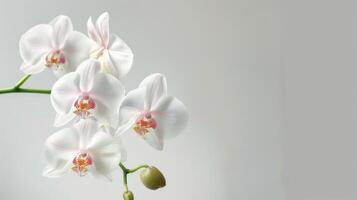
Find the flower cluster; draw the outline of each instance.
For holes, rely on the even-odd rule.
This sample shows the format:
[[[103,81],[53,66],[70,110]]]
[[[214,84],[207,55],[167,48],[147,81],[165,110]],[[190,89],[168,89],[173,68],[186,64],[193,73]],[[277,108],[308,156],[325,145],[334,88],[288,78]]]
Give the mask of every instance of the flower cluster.
[[[183,103],[175,97],[168,95],[166,79],[163,74],[152,74],[148,76],[139,84],[138,88],[126,93],[120,79],[130,71],[133,61],[133,53],[126,43],[118,36],[109,31],[109,13],[103,13],[94,24],[90,17],[87,23],[88,36],[75,30],[69,17],[61,15],[52,20],[49,24],[40,24],[31,28],[21,36],[19,47],[23,63],[20,69],[26,74],[37,74],[46,69],[52,70],[58,78],[51,90],[51,102],[56,113],[54,127],[64,127],[49,137],[46,142],[46,156],[49,163],[44,172],[46,177],[59,177],[71,171],[83,176],[89,173],[96,177],[109,177],[110,172],[114,170],[123,159],[123,151],[120,138],[123,133],[132,133],[137,135],[157,150],[162,150],[164,145],[164,139],[173,137],[180,133],[186,125],[188,120],[188,113]]]

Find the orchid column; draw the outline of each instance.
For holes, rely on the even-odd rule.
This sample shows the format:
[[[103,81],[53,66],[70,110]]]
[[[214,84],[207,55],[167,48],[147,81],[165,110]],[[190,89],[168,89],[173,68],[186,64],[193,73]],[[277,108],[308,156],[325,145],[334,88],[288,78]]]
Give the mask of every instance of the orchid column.
[[[123,173],[123,182],[125,191],[122,197],[126,200],[131,200],[135,197],[128,187],[127,176],[137,171],[141,171],[140,179],[147,188],[154,190],[165,186],[166,181],[162,173],[155,167],[143,165],[130,169],[124,166],[126,152],[122,146],[121,135],[126,133],[135,134],[157,150],[164,150],[164,140],[175,136],[182,132],[188,121],[188,113],[183,103],[176,98],[168,95],[166,78],[161,74],[156,73],[148,76],[139,84],[138,88],[125,94],[125,89],[120,79],[130,71],[133,60],[133,53],[126,43],[116,35],[109,32],[109,13],[104,13],[93,23],[90,17],[87,23],[88,36],[74,30],[70,18],[62,15],[57,17],[48,24],[40,24],[33,27],[23,34],[20,40],[20,52],[23,62],[20,69],[26,74],[14,87],[0,89],[0,94],[13,93],[27,93],[50,94],[52,105],[56,112],[54,127],[64,127],[50,136],[46,141],[46,157],[49,163],[42,174],[47,177],[59,177],[71,172],[81,177],[91,174],[95,177],[101,177],[112,181],[111,173],[116,169],[121,169]],[[24,83],[34,74],[40,73],[45,70],[52,70],[58,78],[51,90],[45,89],[23,88]]]

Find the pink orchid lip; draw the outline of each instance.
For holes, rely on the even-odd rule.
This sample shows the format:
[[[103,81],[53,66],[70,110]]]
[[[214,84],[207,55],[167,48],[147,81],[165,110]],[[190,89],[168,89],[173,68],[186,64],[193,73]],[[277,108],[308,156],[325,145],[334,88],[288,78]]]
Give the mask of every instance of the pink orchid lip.
[[[157,125],[157,123],[155,119],[153,117],[151,112],[149,111],[143,111],[138,117],[134,125],[133,130],[140,135],[143,136],[153,130],[156,129]]]
[[[54,50],[48,53],[45,58],[46,66],[55,70],[62,69],[64,65],[66,62],[66,58],[63,52],[59,49],[55,50]]]
[[[84,176],[88,173],[89,169],[93,163],[93,160],[89,153],[84,151],[80,151],[75,157],[72,162],[74,166],[73,165],[72,170],[78,174],[80,176]]]
[[[144,116],[150,118],[152,116],[152,112],[148,110],[145,110],[140,112],[140,117]]]
[[[84,93],[83,94],[79,96],[77,100],[75,101],[74,106],[76,109],[74,112],[74,113],[83,118],[88,118],[91,114],[90,110],[92,110],[96,108],[96,105],[94,100],[88,94]]]

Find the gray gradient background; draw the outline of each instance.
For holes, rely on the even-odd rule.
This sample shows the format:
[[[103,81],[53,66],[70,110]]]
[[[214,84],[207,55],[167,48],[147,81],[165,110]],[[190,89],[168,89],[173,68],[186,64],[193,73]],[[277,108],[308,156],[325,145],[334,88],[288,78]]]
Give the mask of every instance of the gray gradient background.
[[[111,16],[111,31],[118,34],[129,44],[135,55],[133,69],[124,81],[128,89],[134,89],[144,77],[151,73],[160,72],[167,76],[170,94],[179,97],[187,106],[190,112],[190,124],[181,136],[167,142],[163,153],[153,150],[134,135],[126,135],[124,139],[128,154],[128,165],[133,166],[143,163],[155,164],[165,173],[168,180],[167,187],[157,192],[149,191],[142,186],[136,176],[130,176],[129,184],[138,199],[200,199],[211,200],[222,199],[237,200],[357,200],[355,187],[357,182],[356,133],[356,50],[356,18],[354,1],[290,0],[189,0],[173,1],[169,0],[53,1],[5,1],[0,8],[0,51],[1,57],[0,86],[12,86],[22,75],[18,68],[21,62],[18,52],[18,40],[23,32],[35,24],[48,22],[60,13],[70,16],[77,30],[86,31],[85,25],[89,15],[95,17],[107,10]],[[41,176],[44,165],[43,143],[48,136],[56,130],[52,125],[55,114],[46,95],[17,94],[0,96],[1,122],[0,157],[0,200],[35,200],[120,199],[123,191],[119,170],[114,181],[110,183],[88,177],[80,179],[73,175],[55,179],[48,179]],[[32,78],[26,85],[36,87],[50,87],[56,79],[49,71]]]

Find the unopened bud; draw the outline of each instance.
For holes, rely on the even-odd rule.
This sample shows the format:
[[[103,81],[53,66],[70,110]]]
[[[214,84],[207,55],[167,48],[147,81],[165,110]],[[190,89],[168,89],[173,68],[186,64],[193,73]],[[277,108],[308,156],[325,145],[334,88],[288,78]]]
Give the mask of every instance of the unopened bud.
[[[132,192],[130,191],[125,191],[123,194],[123,199],[126,200],[134,200],[134,196]]]
[[[140,178],[143,184],[148,188],[152,190],[155,190],[163,187],[166,185],[166,181],[164,176],[157,168],[152,166],[153,167],[148,167],[143,170],[140,175]]]

